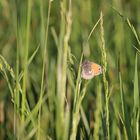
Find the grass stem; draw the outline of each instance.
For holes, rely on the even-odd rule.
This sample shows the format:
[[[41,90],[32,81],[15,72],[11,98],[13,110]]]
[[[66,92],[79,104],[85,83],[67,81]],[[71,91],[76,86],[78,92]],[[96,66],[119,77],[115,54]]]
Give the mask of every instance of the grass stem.
[[[107,64],[106,52],[105,47],[104,33],[103,22],[103,15],[101,11],[100,15],[101,19],[100,17],[101,21],[100,23],[101,37],[101,48],[100,46],[102,55],[103,73],[103,80],[105,92],[105,98],[106,104],[105,102],[106,112],[106,119],[107,133],[107,139],[110,140],[110,131],[109,116],[109,95],[108,86],[108,82],[106,78]]]

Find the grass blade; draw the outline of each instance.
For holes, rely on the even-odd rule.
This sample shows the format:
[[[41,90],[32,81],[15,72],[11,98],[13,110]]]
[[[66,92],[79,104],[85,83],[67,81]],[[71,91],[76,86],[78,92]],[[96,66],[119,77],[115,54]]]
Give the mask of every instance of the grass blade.
[[[135,63],[135,67],[134,82],[134,106],[133,110],[134,114],[133,119],[133,130],[137,130],[135,131],[137,132],[133,131],[134,136],[134,140],[136,136],[136,140],[139,140],[139,89],[138,80],[138,76],[137,63],[138,65],[137,58],[137,52],[136,54]]]
[[[123,117],[124,123],[124,130],[125,128],[124,132],[126,132],[126,135],[128,136],[126,136],[128,140],[131,140],[132,139],[131,130],[131,126],[130,128],[131,124],[130,126],[130,120],[128,112],[126,107],[125,96],[124,98],[123,86],[121,76],[121,74],[119,73],[120,87],[121,100],[122,108]]]
[[[81,83],[81,66],[83,57],[83,53],[81,56],[80,64],[79,65],[78,74],[76,82],[75,92],[74,95],[74,101],[73,110],[72,114],[73,112],[72,117],[72,128],[70,138],[70,140],[75,140],[76,139],[77,131],[77,127],[79,126],[77,126],[79,122],[79,112],[80,108],[79,103],[79,98]]]
[[[139,106],[139,91],[138,78],[137,64],[137,53],[136,55],[135,64],[135,68],[134,81],[134,112],[138,110]]]

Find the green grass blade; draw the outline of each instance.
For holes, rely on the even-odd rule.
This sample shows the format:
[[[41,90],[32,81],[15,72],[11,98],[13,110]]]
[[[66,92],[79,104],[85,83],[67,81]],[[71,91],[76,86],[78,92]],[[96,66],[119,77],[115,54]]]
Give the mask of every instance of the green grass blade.
[[[32,55],[30,57],[28,61],[28,67],[30,64],[33,60],[39,49],[40,45],[38,45],[38,46],[34,51]],[[22,79],[23,75],[23,71],[21,71],[18,77],[19,77],[19,81]]]
[[[94,139],[99,140],[99,133],[101,125],[101,118],[102,104],[102,95],[101,88],[101,84],[99,84],[98,89],[98,94],[96,99],[96,103],[95,118],[94,127],[94,131],[93,135]]]
[[[126,19],[128,25],[133,33],[140,47],[140,40],[138,35],[137,32],[134,27],[131,23],[129,19],[127,17],[127,21]]]
[[[79,104],[80,106],[79,102],[79,98],[81,83],[81,68],[83,57],[83,53],[81,56],[78,72],[78,76],[77,77],[75,90],[74,95],[73,112],[72,110],[72,128],[70,138],[70,140],[75,140],[76,138],[77,133],[77,129],[79,121],[79,112],[80,108]]]
[[[25,106],[26,102],[26,96],[27,86],[27,82],[28,66],[28,61],[29,45],[29,37],[30,27],[31,17],[32,1],[30,0],[28,2],[28,6],[27,11],[28,9],[27,14],[27,18],[26,33],[26,40],[24,46],[25,44],[24,54],[25,52],[24,61],[24,68],[23,77],[23,81],[22,90],[23,88],[22,97],[22,106],[21,104],[22,108],[22,116],[21,121],[23,128],[24,126],[25,118],[26,104]]]
[[[136,126],[136,140],[139,140],[140,138],[139,133],[140,135],[140,122],[139,124],[140,118],[140,109],[138,109],[137,117]]]
[[[117,12],[118,15],[123,18],[128,25],[135,37],[140,47],[140,40],[137,32],[134,27],[131,23],[129,19],[129,18],[126,17],[116,9],[113,7],[112,7],[115,12]]]
[[[88,135],[90,134],[90,128],[87,117],[86,118],[86,114],[83,109],[82,105],[81,104],[80,110],[81,114],[80,112],[82,120]]]
[[[139,106],[139,91],[138,78],[137,64],[137,53],[136,55],[135,64],[135,68],[134,81],[134,112],[136,112],[138,110]]]
[[[119,72],[120,87],[121,100],[122,108],[123,117],[124,123],[124,130],[125,128],[124,133],[126,132],[126,136],[127,134],[126,138],[129,140],[133,139],[132,138],[131,129],[130,125],[131,127],[130,122],[130,117],[127,110],[125,99],[123,89],[123,87],[121,75]]]
[[[134,137],[134,139],[137,138],[135,139],[139,140],[139,104],[140,106],[139,101],[139,91],[138,76],[138,72],[137,68],[138,70],[137,66],[138,62],[137,61],[137,52],[136,54],[135,62],[135,66],[134,81],[134,100],[133,113],[134,111],[133,120],[133,131],[134,135],[133,133]]]

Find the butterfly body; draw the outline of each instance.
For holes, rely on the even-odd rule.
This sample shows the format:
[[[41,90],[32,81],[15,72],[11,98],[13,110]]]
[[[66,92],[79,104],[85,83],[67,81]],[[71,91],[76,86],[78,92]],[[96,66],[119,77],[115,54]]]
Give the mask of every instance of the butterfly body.
[[[102,73],[102,67],[99,65],[93,62],[86,60],[85,60],[82,65],[82,70],[81,77],[88,80],[88,79],[92,79],[93,77],[98,75]]]

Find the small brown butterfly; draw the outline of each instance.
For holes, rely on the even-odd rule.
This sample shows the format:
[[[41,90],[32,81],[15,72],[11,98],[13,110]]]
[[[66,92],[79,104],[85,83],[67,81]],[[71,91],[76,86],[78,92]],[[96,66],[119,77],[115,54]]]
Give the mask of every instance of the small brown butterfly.
[[[93,62],[91,62],[87,60],[85,60],[82,65],[82,70],[81,77],[84,79],[92,79],[93,77],[98,75],[102,73],[103,71],[102,67],[99,65]]]

